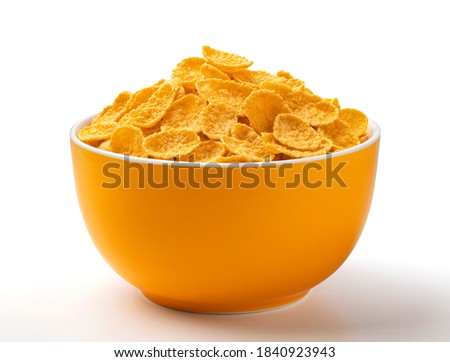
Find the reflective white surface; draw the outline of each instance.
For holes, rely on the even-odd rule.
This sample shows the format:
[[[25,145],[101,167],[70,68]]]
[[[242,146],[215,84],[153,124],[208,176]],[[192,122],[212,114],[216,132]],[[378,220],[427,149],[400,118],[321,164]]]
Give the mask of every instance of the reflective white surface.
[[[360,263],[350,262],[327,281],[313,290],[304,300],[274,311],[241,315],[207,315],[179,312],[156,305],[148,301],[136,290],[108,271],[91,278],[86,274],[79,278],[57,283],[55,287],[42,285],[34,290],[25,290],[3,297],[0,306],[0,340],[53,341],[283,341],[450,341],[450,292],[448,286],[449,274],[436,278],[432,271],[411,272],[401,268],[373,263]]]

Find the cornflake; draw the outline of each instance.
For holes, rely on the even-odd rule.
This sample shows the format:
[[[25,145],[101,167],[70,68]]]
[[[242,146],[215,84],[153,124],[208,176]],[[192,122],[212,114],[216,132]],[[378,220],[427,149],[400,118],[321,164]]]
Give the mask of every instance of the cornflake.
[[[163,79],[150,86],[132,93],[123,91],[88,124],[78,134],[79,139],[89,145],[104,151],[141,157],[194,162],[217,162],[224,163],[273,161],[317,156],[346,149],[367,141],[370,137],[367,133],[368,117],[360,111],[352,108],[342,108],[337,98],[322,98],[306,87],[304,81],[283,70],[274,74],[261,70],[249,69],[254,62],[240,55],[205,46],[201,49],[203,57],[191,57],[181,60],[173,69],[171,79]]]

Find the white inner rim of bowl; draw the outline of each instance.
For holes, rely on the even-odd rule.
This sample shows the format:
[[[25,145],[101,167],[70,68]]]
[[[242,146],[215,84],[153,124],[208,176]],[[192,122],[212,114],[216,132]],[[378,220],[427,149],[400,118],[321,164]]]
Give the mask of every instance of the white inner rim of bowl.
[[[267,165],[290,163],[303,163],[315,161],[319,161],[328,157],[335,158],[359,151],[372,145],[380,138],[380,128],[374,121],[370,120],[369,121],[367,132],[369,139],[366,141],[356,146],[340,151],[324,155],[305,158],[264,162],[227,163],[199,162],[186,162],[137,157],[133,156],[129,156],[127,159],[131,162],[139,163],[164,164],[171,164],[172,166],[193,167],[257,167]],[[94,116],[92,116],[78,122],[71,128],[70,135],[72,141],[77,145],[90,151],[104,156],[110,158],[124,160],[124,156],[125,155],[102,150],[84,143],[79,139],[77,135],[82,128],[89,125]]]

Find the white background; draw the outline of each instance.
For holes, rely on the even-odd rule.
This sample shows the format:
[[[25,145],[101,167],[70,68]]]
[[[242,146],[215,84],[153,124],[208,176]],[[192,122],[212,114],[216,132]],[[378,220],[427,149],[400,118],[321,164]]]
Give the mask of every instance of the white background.
[[[449,22],[445,1],[370,1],[176,1],[61,2],[39,1],[0,1],[0,145],[1,157],[0,198],[1,218],[0,241],[0,341],[357,341],[450,341],[449,152],[450,119]],[[109,268],[91,242],[79,211],[73,181],[68,131],[74,122],[102,109],[123,89],[134,91],[170,75],[171,70],[183,57],[200,55],[203,44],[245,55],[255,61],[254,68],[275,71],[284,68],[305,81],[308,87],[324,97],[338,97],[342,106],[361,109],[382,126],[382,137],[378,176],[372,207],[364,233],[350,258],[332,277],[314,289],[306,300],[278,311],[238,316],[197,315],[169,310],[150,303]]]

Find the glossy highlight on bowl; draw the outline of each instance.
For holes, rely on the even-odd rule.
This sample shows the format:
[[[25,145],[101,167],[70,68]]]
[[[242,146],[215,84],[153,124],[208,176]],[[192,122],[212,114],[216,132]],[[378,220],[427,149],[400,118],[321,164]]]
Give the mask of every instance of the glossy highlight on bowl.
[[[369,140],[355,147],[331,154],[309,158],[261,163],[229,164],[188,163],[131,157],[100,150],[83,143],[77,137],[77,132],[91,121],[92,117],[76,123],[71,131],[72,160],[79,204],[88,230],[97,249],[114,270],[151,300],[161,305],[185,311],[212,313],[238,313],[270,309],[291,303],[305,296],[311,289],[333,274],[351,253],[363,229],[369,210],[375,182],[380,136],[379,127],[371,120],[368,127]],[[126,170],[128,179],[115,187],[104,187],[112,181],[111,173],[124,180]],[[344,184],[330,177],[337,168]],[[210,174],[222,182],[211,188]],[[156,181],[167,180],[167,187],[155,187]],[[304,182],[305,175],[309,177],[308,184]],[[108,166],[110,173],[104,172]]]

